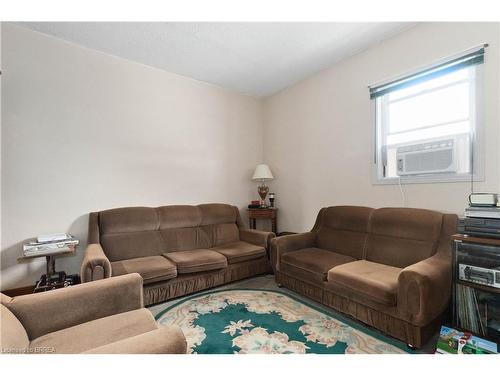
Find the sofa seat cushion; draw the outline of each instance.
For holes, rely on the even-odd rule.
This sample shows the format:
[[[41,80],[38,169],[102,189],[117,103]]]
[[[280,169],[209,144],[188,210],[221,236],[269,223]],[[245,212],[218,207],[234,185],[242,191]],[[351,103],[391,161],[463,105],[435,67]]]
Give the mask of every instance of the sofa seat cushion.
[[[53,348],[55,354],[78,353],[85,351],[148,332],[157,329],[157,325],[151,313],[144,308],[102,318],[44,335],[31,341],[30,348],[36,353],[36,348]]]
[[[162,255],[176,264],[178,273],[180,274],[193,273],[226,268],[227,266],[227,260],[225,256],[215,251],[204,249],[198,249],[194,250],[180,251],[175,252],[165,253]]]
[[[397,302],[398,276],[402,269],[395,267],[363,260],[353,262],[335,267],[328,272],[328,283],[332,283],[337,284],[337,287],[342,287],[348,289],[353,292],[364,296],[365,298],[370,299],[388,306],[395,306]]]
[[[282,272],[295,276],[309,280],[313,280],[319,282],[327,281],[327,274],[330,269],[336,266],[346,263],[356,261],[356,259],[349,256],[336,253],[335,252],[318,248],[307,248],[285,253],[281,258],[280,268]]]
[[[238,263],[250,260],[257,259],[266,255],[266,251],[264,247],[259,246],[242,241],[232,243],[212,248],[210,249],[226,256],[228,264]]]
[[[163,281],[177,277],[177,269],[174,263],[162,256],[158,255],[159,256],[153,256],[134,258],[115,262],[111,262],[112,272],[112,276],[118,276],[136,272],[140,274],[144,280],[144,284],[148,284],[159,281]]]

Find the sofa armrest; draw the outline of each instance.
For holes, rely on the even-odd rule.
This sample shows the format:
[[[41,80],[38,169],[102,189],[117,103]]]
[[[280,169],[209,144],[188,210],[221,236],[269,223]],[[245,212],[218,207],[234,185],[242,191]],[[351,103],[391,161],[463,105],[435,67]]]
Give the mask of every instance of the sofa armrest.
[[[111,277],[111,273],[112,271],[110,262],[106,256],[100,244],[96,243],[88,245],[85,251],[85,254],[82,262],[80,274],[82,283],[103,279]]]
[[[5,304],[9,308],[22,324],[26,330],[31,340],[49,333],[101,318],[141,308],[143,307],[143,281],[141,276],[136,273],[130,274],[54,290],[47,292],[21,296],[13,298]]]
[[[423,326],[429,323],[445,311],[448,306],[451,292],[452,270],[451,258],[440,253],[403,269],[398,278],[398,291],[397,300],[398,310],[414,324],[418,326]]]
[[[277,237],[271,240],[271,264],[275,272],[280,270],[280,265],[279,265],[281,257],[284,253],[310,247],[314,247],[316,242],[316,237],[315,233],[311,232],[304,233]]]
[[[164,326],[148,332],[99,347],[84,352],[84,354],[186,354],[187,350],[187,344],[184,335],[178,326]]]
[[[240,240],[256,245],[264,247],[264,248],[269,249],[271,239],[273,239],[276,235],[272,232],[268,232],[251,229],[239,229]]]

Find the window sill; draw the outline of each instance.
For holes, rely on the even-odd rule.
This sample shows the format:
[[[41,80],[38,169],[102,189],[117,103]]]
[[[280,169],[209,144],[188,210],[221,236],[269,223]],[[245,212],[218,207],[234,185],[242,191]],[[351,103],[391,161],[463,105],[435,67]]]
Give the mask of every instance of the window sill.
[[[463,175],[432,175],[412,176],[397,178],[395,177],[391,178],[377,179],[371,183],[374,185],[399,185],[400,183],[404,185],[411,184],[425,184],[446,183],[467,182],[471,183],[471,175]],[[473,178],[473,182],[482,182],[485,180],[483,175],[475,175]]]

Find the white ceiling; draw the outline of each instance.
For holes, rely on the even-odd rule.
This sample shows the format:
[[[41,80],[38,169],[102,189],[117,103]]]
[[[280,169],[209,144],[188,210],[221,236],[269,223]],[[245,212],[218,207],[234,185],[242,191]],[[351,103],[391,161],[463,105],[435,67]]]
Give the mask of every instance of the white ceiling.
[[[90,48],[127,59],[250,95],[260,97],[271,95],[339,61],[415,25],[411,23],[185,23],[139,22],[37,22],[33,23],[20,23],[22,26]]]

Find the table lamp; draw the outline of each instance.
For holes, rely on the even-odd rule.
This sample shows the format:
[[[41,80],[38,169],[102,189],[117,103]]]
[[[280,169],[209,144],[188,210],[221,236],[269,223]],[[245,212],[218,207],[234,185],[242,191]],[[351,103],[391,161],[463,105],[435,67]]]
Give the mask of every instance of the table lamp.
[[[269,187],[265,185],[265,181],[272,180],[274,178],[270,169],[268,165],[264,164],[259,164],[256,168],[252,180],[256,180],[261,182],[261,184],[258,188],[258,192],[261,199],[261,207],[266,208],[265,199],[269,191]]]

